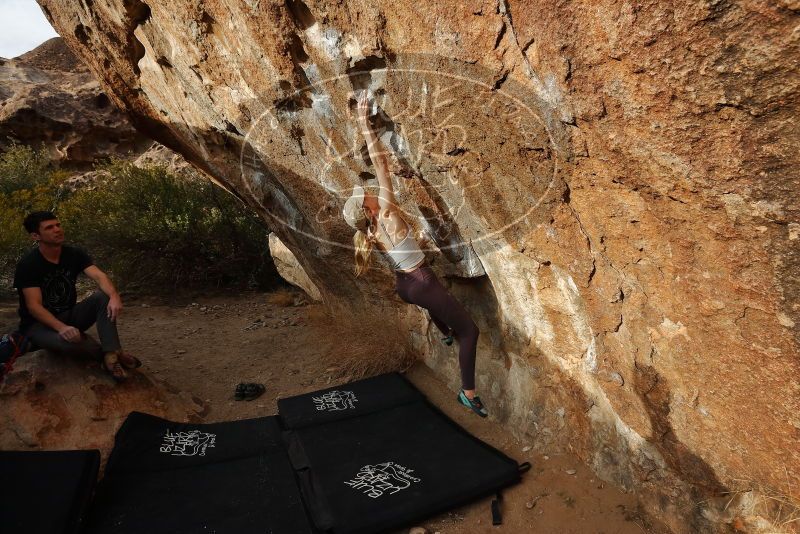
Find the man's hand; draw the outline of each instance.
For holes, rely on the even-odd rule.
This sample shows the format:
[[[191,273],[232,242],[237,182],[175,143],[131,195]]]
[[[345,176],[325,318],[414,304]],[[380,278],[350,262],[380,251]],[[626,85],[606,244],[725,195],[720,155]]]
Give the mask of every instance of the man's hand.
[[[80,342],[81,338],[81,332],[76,328],[72,326],[66,325],[64,327],[58,330],[58,333],[61,338],[67,341],[72,343],[76,343]]]
[[[107,315],[112,321],[116,321],[117,317],[120,315],[123,305],[120,297],[117,293],[109,298],[109,302],[107,308]]]
[[[122,303],[121,299],[109,277],[95,265],[91,265],[84,270],[85,274],[96,282],[101,290],[109,297],[109,303],[107,307],[107,315],[112,321],[116,320],[120,313],[122,308]]]

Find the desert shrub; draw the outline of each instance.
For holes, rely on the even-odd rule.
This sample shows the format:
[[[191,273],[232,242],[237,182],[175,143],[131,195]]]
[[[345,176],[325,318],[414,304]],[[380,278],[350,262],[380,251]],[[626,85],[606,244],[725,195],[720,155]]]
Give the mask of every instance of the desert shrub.
[[[31,147],[12,143],[9,148],[0,154],[0,193],[7,195],[20,190],[29,190],[47,183],[55,171],[51,166],[47,153],[42,149],[37,150]]]
[[[118,288],[147,293],[214,287],[267,288],[279,282],[268,248],[268,230],[258,217],[226,191],[199,177],[173,175],[163,166],[138,167],[129,162],[113,161],[103,166],[96,183],[73,190],[63,184],[69,175],[48,164],[45,152],[15,145],[0,155],[0,263],[3,286],[9,286],[15,263],[32,243],[22,227],[22,219],[30,211],[48,209],[56,212],[65,228],[68,242],[84,247],[102,269],[111,273]]]
[[[51,210],[56,208],[67,193],[61,186],[68,174],[55,168],[49,162],[47,153],[43,150],[35,150],[26,146],[12,144],[8,149],[0,154],[0,268],[3,274],[0,278],[4,283],[9,277],[17,260],[30,247],[32,242],[22,226],[22,221],[28,212],[38,210]]]
[[[138,167],[129,162],[115,161],[104,167],[109,177],[96,187],[80,189],[59,206],[59,216],[71,238],[89,250],[99,264],[113,272],[119,284],[129,289],[152,290],[218,287],[266,287],[274,283],[275,273],[268,249],[268,230],[262,222],[233,196],[207,180],[198,177],[173,175],[163,166]]]

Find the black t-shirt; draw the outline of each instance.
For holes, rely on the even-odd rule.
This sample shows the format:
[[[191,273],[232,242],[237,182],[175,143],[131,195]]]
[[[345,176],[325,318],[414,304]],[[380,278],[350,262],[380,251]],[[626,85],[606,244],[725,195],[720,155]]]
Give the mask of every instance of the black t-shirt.
[[[19,302],[20,330],[24,330],[37,321],[28,311],[22,288],[39,287],[42,293],[42,302],[44,307],[55,315],[71,309],[76,303],[77,297],[75,284],[78,274],[94,263],[88,254],[79,248],[63,245],[58,265],[52,263],[44,258],[37,247],[25,255],[17,264],[14,280],[14,287],[18,290]]]

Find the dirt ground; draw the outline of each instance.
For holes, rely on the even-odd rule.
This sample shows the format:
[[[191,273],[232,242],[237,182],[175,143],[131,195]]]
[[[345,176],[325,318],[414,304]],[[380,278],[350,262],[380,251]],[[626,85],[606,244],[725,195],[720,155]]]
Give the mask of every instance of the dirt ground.
[[[327,316],[320,304],[307,304],[299,292],[281,291],[272,294],[254,293],[225,296],[182,298],[168,303],[146,298],[127,298],[119,326],[124,347],[141,358],[145,366],[140,370],[206,402],[208,423],[276,414],[278,399],[346,382],[334,359],[342,343],[347,343],[333,318]],[[569,454],[539,455],[530,450],[530,443],[518,441],[494,421],[481,419],[457,404],[453,393],[425,366],[418,362],[405,375],[445,414],[476,436],[520,462],[529,461],[533,466],[518,485],[503,491],[503,525],[491,526],[490,498],[446,512],[419,525],[435,534],[509,533],[665,534],[669,531],[644,516],[634,493],[625,493],[598,480],[578,458]],[[249,402],[234,402],[233,393],[237,382],[261,382],[267,387],[264,396]],[[14,303],[6,301],[0,308],[0,329],[7,331],[15,324]]]

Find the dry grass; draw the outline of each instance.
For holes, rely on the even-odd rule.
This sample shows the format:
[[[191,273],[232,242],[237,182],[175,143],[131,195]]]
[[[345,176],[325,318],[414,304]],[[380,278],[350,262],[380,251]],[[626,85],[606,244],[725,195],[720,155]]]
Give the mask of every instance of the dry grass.
[[[326,363],[338,377],[346,377],[356,379],[394,371],[404,371],[415,362],[416,357],[407,347],[408,339],[404,337],[405,330],[392,325],[390,321],[371,320],[360,320],[354,323],[341,323],[334,326],[333,344],[324,356]]]
[[[726,493],[728,499],[722,512],[727,511],[731,504],[736,506],[735,502],[745,498],[750,494],[754,495],[757,501],[749,510],[750,515],[761,517],[771,525],[770,529],[758,528],[753,532],[761,532],[769,534],[793,534],[800,533],[800,506],[790,498],[783,494],[752,480],[733,478],[737,488]],[[738,516],[733,519],[733,526],[738,531],[751,531],[747,529],[752,526],[745,518]],[[787,472],[787,483],[789,478]]]
[[[285,290],[281,289],[267,294],[265,299],[268,304],[280,307],[287,307],[297,305],[299,301],[303,299],[303,295],[296,291],[290,290]]]

